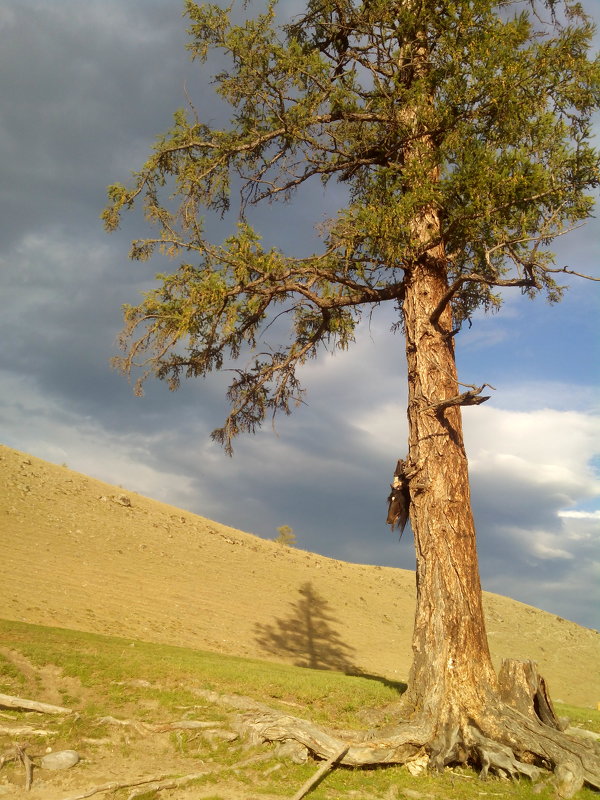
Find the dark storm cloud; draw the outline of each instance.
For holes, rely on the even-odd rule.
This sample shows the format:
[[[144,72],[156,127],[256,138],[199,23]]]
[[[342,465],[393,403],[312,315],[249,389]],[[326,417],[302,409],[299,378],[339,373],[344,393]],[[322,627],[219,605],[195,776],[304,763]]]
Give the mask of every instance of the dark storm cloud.
[[[93,413],[98,419],[137,427],[164,403],[167,392],[149,390],[142,413],[125,381],[109,370],[109,358],[116,353],[115,339],[121,325],[120,305],[135,301],[141,288],[149,288],[153,274],[165,264],[131,264],[126,261],[130,239],[139,234],[139,214],[125,221],[123,230],[109,239],[103,232],[98,216],[106,200],[106,184],[128,178],[130,170],[141,165],[155,137],[170,126],[173,111],[186,103],[186,82],[191,66],[184,48],[186,25],[174,3],[93,1],[31,2],[6,3],[0,21],[4,36],[0,59],[0,93],[4,100],[0,134],[0,173],[2,286],[5,309],[1,324],[10,347],[2,349],[3,369],[34,375],[40,390],[62,398],[71,408]]]
[[[5,4],[3,23],[3,42],[0,54],[0,88],[3,104],[0,144],[0,172],[3,206],[3,243],[8,243],[31,228],[60,223],[68,230],[77,230],[82,221],[88,228],[102,209],[104,186],[113,180],[116,172],[133,167],[129,157],[142,154],[149,140],[169,123],[173,109],[184,102],[183,83],[187,58],[183,50],[184,27],[172,4],[137,2],[120,3],[105,1],[47,3],[25,1]]]

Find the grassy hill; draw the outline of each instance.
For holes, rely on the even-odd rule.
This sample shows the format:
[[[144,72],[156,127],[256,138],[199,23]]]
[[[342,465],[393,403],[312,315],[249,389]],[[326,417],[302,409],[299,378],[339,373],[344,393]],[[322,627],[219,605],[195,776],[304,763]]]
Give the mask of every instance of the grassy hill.
[[[0,593],[0,618],[248,657],[322,667],[345,667],[393,681],[406,681],[411,657],[410,643],[414,610],[414,573],[402,570],[345,563],[267,541],[0,445],[0,528],[3,546],[3,584]],[[490,647],[497,665],[504,656],[537,661],[555,699],[581,706],[595,706],[600,700],[600,634],[565,620],[498,595],[484,594]],[[308,617],[322,626],[319,641],[310,641],[306,629]]]
[[[5,800],[81,800],[92,795],[123,800],[274,800],[288,798],[316,772],[316,762],[296,763],[276,747],[262,745],[245,737],[237,702],[267,704],[271,708],[330,727],[361,731],[369,726],[369,715],[377,708],[390,721],[399,687],[390,682],[152,643],[0,620],[0,692],[68,707],[73,713],[35,715],[25,711],[3,709],[0,713],[0,754],[10,756],[16,740],[26,749],[34,764],[32,791],[25,791],[25,772],[19,761],[9,760],[0,770],[0,799]],[[475,771],[465,767],[448,768],[442,776],[423,774],[416,777],[404,766],[375,769],[337,769],[310,794],[310,800],[401,800],[405,798],[472,800],[553,800],[557,796],[548,781],[533,786],[529,781],[477,780]],[[600,712],[558,706],[559,713],[571,717],[572,732],[586,735],[580,728],[600,731]],[[45,753],[74,749],[81,759],[74,769],[54,771],[40,768]],[[592,800],[598,795],[584,788],[577,798]]]

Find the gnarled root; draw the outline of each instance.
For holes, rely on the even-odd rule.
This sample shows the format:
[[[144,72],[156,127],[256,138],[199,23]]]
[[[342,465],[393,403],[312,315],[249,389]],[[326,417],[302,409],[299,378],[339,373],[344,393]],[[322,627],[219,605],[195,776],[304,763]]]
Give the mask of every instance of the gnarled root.
[[[242,726],[256,742],[287,742],[291,740],[299,744],[319,759],[331,759],[348,745],[347,751],[339,763],[346,766],[363,766],[377,764],[395,764],[404,763],[423,753],[423,746],[431,734],[431,726],[420,727],[416,724],[398,725],[395,734],[378,740],[366,740],[366,733],[354,732],[327,732],[306,720],[274,712],[268,713],[262,712],[245,714],[242,721]]]
[[[244,715],[242,724],[246,731],[251,731],[255,741],[294,743],[294,758],[300,758],[299,750],[323,760],[331,759],[347,748],[338,764],[350,766],[405,764],[428,755],[430,769],[440,771],[447,765],[470,764],[480,770],[482,780],[491,774],[517,779],[523,776],[536,781],[547,771],[553,771],[557,790],[560,797],[569,798],[585,783],[600,790],[600,743],[567,734],[563,731],[564,723],[555,716],[543,679],[538,676],[534,665],[529,663],[519,666],[509,665],[504,672],[501,692],[484,712],[470,714],[468,709],[463,709],[455,721],[446,709],[443,720],[424,713],[414,715],[410,722],[403,722],[392,728],[381,729],[380,733],[327,732],[305,720],[271,711],[249,712]],[[515,693],[510,694],[509,675],[517,676]]]

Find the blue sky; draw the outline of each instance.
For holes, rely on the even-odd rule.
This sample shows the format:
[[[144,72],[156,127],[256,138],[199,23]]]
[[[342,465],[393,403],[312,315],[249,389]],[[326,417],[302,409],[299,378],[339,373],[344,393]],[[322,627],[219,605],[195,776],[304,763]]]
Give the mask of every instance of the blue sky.
[[[302,371],[308,404],[252,438],[241,439],[231,460],[208,437],[225,417],[224,379],[218,375],[170,394],[164,385],[148,385],[144,398],[135,398],[125,379],[110,370],[122,303],[132,303],[165,264],[131,264],[127,258],[130,240],[140,234],[139,216],[133,215],[110,237],[99,222],[107,184],[125,179],[143,160],[156,136],[170,127],[173,110],[184,105],[186,88],[208,116],[217,113],[200,66],[190,64],[184,48],[186,23],[176,0],[5,0],[0,7],[0,81],[3,106],[0,121],[0,285],[2,299],[0,371],[0,442],[271,539],[282,523],[294,527],[301,548],[352,561],[413,569],[414,555],[410,533],[399,542],[384,524],[388,489],[396,460],[406,451],[406,371],[402,338],[390,334],[391,312],[382,308],[348,353],[313,361]],[[477,318],[457,339],[460,380],[470,384],[490,383],[496,388],[487,404],[464,410],[483,587],[593,627],[600,627],[600,452],[598,320],[600,285],[573,280],[563,303],[553,307],[508,293],[501,313]],[[333,187],[330,193],[317,192],[286,208],[268,207],[259,213],[265,244],[300,245],[323,215],[334,213],[342,194]],[[560,242],[560,262],[599,276],[600,236],[596,219]],[[600,19],[598,1],[586,5]]]

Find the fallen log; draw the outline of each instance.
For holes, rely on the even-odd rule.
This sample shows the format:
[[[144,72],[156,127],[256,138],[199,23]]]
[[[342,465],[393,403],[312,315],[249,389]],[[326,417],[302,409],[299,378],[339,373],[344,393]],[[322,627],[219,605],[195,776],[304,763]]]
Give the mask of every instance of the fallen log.
[[[0,707],[9,708],[19,710],[34,711],[40,713],[53,715],[70,714],[74,712],[70,709],[23,698],[8,695],[0,694]]]

